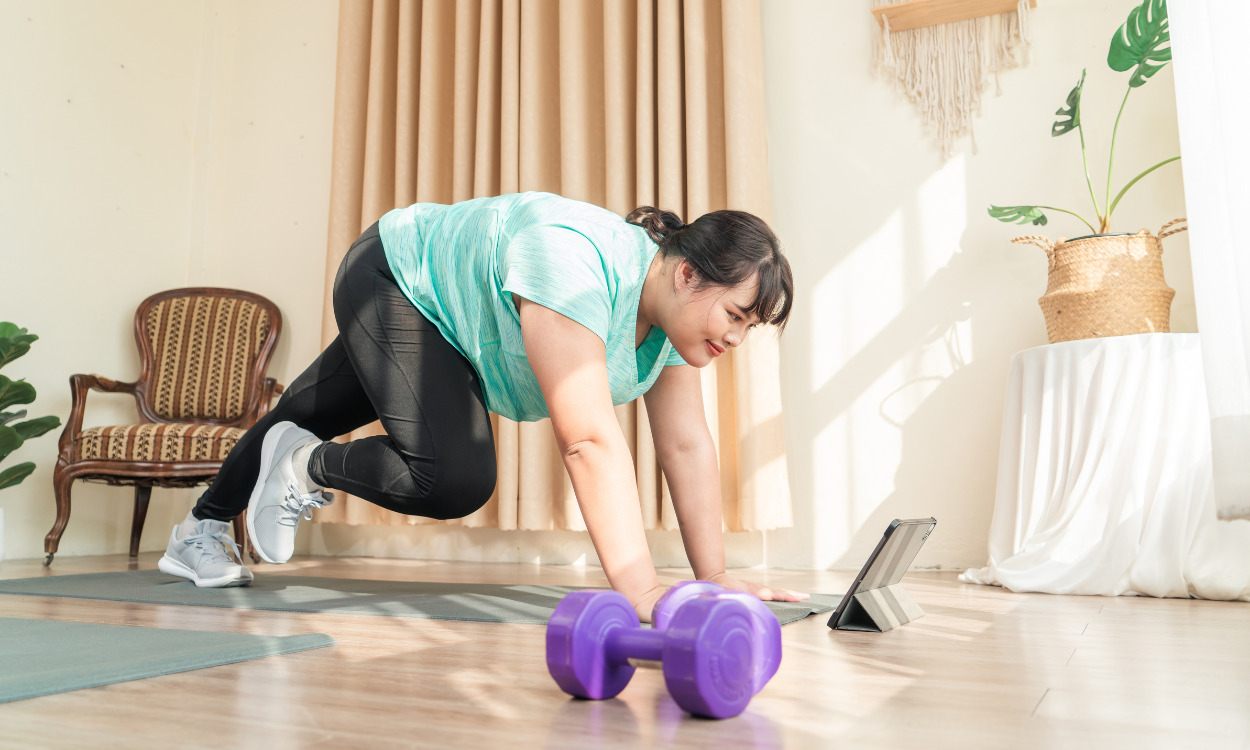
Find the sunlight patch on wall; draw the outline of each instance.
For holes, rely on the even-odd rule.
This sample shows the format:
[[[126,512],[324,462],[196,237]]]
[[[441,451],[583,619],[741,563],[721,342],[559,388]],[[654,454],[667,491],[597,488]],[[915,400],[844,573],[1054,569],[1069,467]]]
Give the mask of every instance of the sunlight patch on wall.
[[[977,276],[961,246],[967,227],[966,165],[962,157],[947,162],[900,202],[876,230],[847,255],[814,289],[816,316],[812,344],[814,402],[827,422],[815,437],[814,486],[833,488],[840,501],[830,508],[816,508],[816,524],[846,541],[866,526],[875,526],[925,503],[917,494],[915,477],[904,477],[904,471],[928,470],[922,455],[926,443],[917,437],[950,422],[959,406],[940,401],[951,397],[945,382],[973,360],[971,310]]]
[[[920,186],[917,196],[916,219],[920,231],[915,234],[921,253],[918,271],[926,282],[951,261],[951,256],[959,249],[962,237],[967,228],[968,205],[967,196],[967,175],[965,156],[961,154],[949,160]]]
[[[813,390],[817,391],[829,383],[855,354],[870,342],[896,315],[903,302],[902,290],[897,283],[897,269],[902,265],[903,231],[903,213],[896,209],[876,231],[868,237],[813,288],[814,309],[811,341]]]

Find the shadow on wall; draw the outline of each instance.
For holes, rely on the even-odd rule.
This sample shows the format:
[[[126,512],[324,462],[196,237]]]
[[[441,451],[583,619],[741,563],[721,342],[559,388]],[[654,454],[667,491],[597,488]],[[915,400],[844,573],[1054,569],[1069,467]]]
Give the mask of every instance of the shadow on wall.
[[[954,162],[919,164],[908,174],[865,175],[857,189],[880,193],[856,199],[855,234],[839,234],[829,242],[820,267],[802,269],[796,292],[797,319],[811,327],[790,335],[814,344],[791,349],[787,412],[802,414],[809,433],[789,442],[793,466],[812,469],[815,502],[795,502],[795,533],[808,534],[817,546],[812,555],[819,566],[830,564],[820,553],[835,550],[834,567],[857,567],[892,518],[936,516],[939,529],[917,562],[923,567],[927,558],[951,566],[982,563],[993,501],[1002,406],[1011,352],[1046,342],[1044,325],[1034,303],[1045,280],[1045,260],[1021,254],[978,222],[981,210],[951,190],[968,191],[958,156]],[[898,230],[884,241],[895,260],[873,266],[878,273],[866,279],[855,269],[854,286],[875,286],[901,300],[901,308],[862,343],[855,337],[865,329],[852,302],[818,294],[819,285],[857,252],[864,252],[890,224]],[[820,342],[840,338],[850,350],[826,381],[813,383]],[[838,450],[832,455],[819,455],[822,433],[836,424]],[[883,463],[893,468],[893,485],[862,472],[883,472]],[[926,271],[943,257],[947,261],[935,271]],[[934,211],[948,208],[938,220]]]
[[[1022,299],[1007,285],[987,284],[977,278],[978,270],[993,266],[1002,250],[987,242],[985,252],[958,251],[947,265],[938,272],[908,311],[921,310],[938,315],[919,339],[918,348],[940,343],[949,358],[950,375],[913,377],[880,403],[881,418],[900,431],[900,452],[893,490],[864,520],[864,534],[875,535],[895,517],[939,516],[939,527],[918,559],[922,567],[929,558],[947,566],[964,567],[982,563],[996,489],[1000,429],[1011,351],[1046,343],[1039,313],[1027,333],[1012,325],[1002,312],[1014,304],[1031,305],[1032,299]],[[930,499],[955,487],[955,491],[937,510]],[[971,354],[979,347],[990,351],[980,352],[975,365]]]

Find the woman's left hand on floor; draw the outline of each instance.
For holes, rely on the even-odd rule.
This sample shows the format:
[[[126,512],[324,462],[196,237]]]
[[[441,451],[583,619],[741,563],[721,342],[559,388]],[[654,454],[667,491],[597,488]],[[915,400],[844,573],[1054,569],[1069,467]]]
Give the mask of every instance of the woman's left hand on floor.
[[[727,589],[742,591],[753,594],[765,601],[781,601],[796,602],[810,599],[810,594],[783,589],[764,586],[732,577],[726,573],[720,573],[707,578],[712,582],[718,584]]]

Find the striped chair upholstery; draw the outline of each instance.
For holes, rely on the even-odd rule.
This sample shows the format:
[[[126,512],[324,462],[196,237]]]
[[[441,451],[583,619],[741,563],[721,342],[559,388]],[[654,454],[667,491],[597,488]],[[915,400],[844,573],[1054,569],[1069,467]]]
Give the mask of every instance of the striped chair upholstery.
[[[144,328],[153,356],[152,384],[149,390],[154,413],[169,420],[236,420],[242,414],[248,397],[249,375],[271,327],[270,315],[261,305],[245,299],[187,294],[161,299],[148,307]]]
[[[136,487],[130,554],[136,556],[152,487],[187,487],[212,481],[227,456],[252,424],[268,411],[271,399],[283,389],[264,374],[281,330],[281,314],[271,301],[252,293],[222,288],[187,288],[161,292],[143,300],[135,314],[134,330],[142,367],[138,380],[131,383],[117,382],[99,375],[71,375],[72,407],[60,439],[59,456],[53,477],[58,519],[44,541],[50,564],[69,518],[71,485],[77,478]],[[133,395],[140,420],[130,424],[83,428],[86,397],[90,390]],[[236,536],[243,542],[242,524],[236,518]]]
[[[222,461],[246,431],[240,428],[190,423],[147,423],[132,425],[93,427],[82,431],[75,440],[74,461],[178,462]]]

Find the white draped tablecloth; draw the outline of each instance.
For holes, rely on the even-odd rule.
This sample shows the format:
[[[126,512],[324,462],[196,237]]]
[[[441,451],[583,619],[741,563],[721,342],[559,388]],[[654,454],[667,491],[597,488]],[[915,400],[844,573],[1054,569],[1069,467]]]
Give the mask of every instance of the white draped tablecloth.
[[[1021,351],[1013,358],[1003,420],[996,497],[989,543],[990,565],[960,575],[964,582],[1001,585],[1013,591],[1250,600],[1250,521],[1217,521],[1213,489],[1210,425],[1198,335],[1157,333],[1064,342]]]

